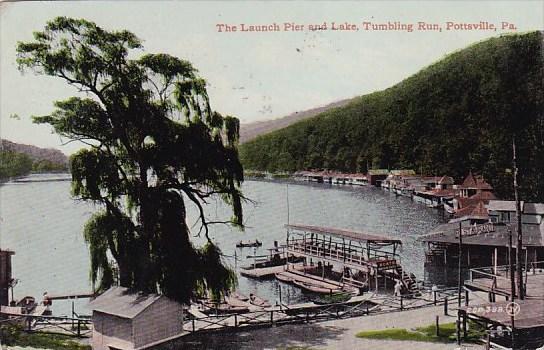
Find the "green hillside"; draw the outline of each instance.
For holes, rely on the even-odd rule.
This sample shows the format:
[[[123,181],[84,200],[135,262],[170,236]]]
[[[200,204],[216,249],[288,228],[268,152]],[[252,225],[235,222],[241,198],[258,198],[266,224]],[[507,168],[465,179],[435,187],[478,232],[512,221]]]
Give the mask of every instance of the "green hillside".
[[[522,191],[525,200],[544,200],[544,144],[542,32],[533,32],[528,34],[506,35],[484,41],[452,54],[388,89],[363,96],[346,106],[334,109],[258,138],[241,146],[241,157],[246,169],[275,171],[282,170],[290,171],[313,168],[326,168],[352,172],[365,172],[369,168],[412,168],[419,172],[437,175],[449,174],[459,180],[470,170],[483,174],[494,186],[499,195],[507,198],[511,196],[511,174],[506,170],[512,167],[512,137],[516,134]]]

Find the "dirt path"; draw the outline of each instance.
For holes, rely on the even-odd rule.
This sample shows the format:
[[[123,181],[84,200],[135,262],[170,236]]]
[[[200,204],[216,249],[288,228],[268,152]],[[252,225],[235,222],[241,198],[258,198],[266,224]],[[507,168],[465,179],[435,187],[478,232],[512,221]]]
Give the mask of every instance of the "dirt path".
[[[419,350],[432,349],[459,349],[456,344],[431,343],[423,342],[374,340],[355,338],[356,333],[363,330],[376,330],[390,328],[404,328],[408,329],[428,325],[433,323],[437,314],[440,318],[440,323],[454,322],[456,318],[451,316],[443,316],[443,306],[437,306],[399,312],[393,312],[385,314],[306,324],[280,326],[242,332],[207,335],[201,338],[186,338],[182,348],[187,349],[283,349],[291,347],[299,347],[313,349],[370,349],[374,350],[409,349]],[[464,344],[461,349],[478,349],[483,347],[470,344]],[[455,310],[451,310],[450,314],[455,314]]]

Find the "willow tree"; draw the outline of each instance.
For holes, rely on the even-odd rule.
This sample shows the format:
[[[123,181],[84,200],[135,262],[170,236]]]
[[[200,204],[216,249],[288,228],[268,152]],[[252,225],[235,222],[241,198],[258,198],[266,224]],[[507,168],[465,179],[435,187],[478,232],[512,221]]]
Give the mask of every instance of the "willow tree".
[[[102,290],[112,285],[115,273],[113,264],[118,266],[119,285],[144,292],[160,292],[184,303],[202,291],[210,290],[216,295],[233,287],[236,282],[234,274],[223,264],[220,251],[210,240],[204,209],[207,200],[217,196],[230,205],[234,216],[224,222],[242,227],[242,194],[240,190],[243,174],[237,151],[239,123],[236,118],[222,116],[211,109],[205,83],[189,62],[166,54],[144,54],[140,40],[130,31],[108,31],[87,20],[59,17],[47,23],[43,31],[35,32],[33,41],[17,43],[17,60],[20,70],[30,69],[37,73],[60,78],[78,90],[76,96],[56,103],[51,115],[34,117],[34,122],[51,125],[57,133],[68,140],[82,142],[89,145],[71,157],[72,191],[74,197],[99,204],[101,208],[85,225],[84,236],[89,245],[91,260],[91,280]],[[205,234],[208,243],[196,248],[191,241],[191,233],[186,222],[186,208],[189,204],[197,206],[200,217],[200,229],[195,235]]]

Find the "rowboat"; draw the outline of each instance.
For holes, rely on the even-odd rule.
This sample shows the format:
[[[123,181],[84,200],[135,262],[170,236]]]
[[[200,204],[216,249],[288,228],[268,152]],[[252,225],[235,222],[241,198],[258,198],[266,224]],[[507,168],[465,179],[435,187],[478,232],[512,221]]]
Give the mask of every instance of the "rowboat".
[[[262,298],[261,298],[254,294],[250,294],[249,299],[249,303],[253,305],[265,308],[265,307],[269,307],[271,306],[268,301]]]
[[[331,288],[329,288],[308,282],[306,282],[294,280],[293,283],[297,286],[305,290],[316,293],[323,294],[328,294],[336,292],[337,292],[341,289],[339,287]]]
[[[276,273],[278,274],[275,274],[276,279],[285,283],[291,283],[295,280],[294,279],[281,273]]]
[[[240,248],[245,247],[257,247],[262,246],[262,242],[258,241],[260,240],[255,240],[254,242],[250,241],[247,242],[241,241],[236,244],[236,247]]]
[[[241,313],[245,313],[250,311],[247,305],[237,304],[238,305],[233,305],[227,302],[215,303],[208,301],[204,301],[202,304],[203,308],[202,312],[206,314],[224,314]]]

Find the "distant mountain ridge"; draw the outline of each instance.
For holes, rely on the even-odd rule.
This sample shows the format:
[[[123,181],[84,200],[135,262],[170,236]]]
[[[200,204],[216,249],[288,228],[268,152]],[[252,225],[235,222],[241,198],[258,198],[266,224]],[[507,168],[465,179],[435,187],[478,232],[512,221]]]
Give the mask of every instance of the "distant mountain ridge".
[[[66,166],[68,163],[68,157],[63,153],[59,150],[51,148],[41,148],[36,146],[12,142],[4,139],[0,139],[0,150],[4,150],[11,151],[28,155],[33,161],[49,161],[53,163]]]
[[[543,32],[501,35],[471,45],[464,49],[454,52],[389,88],[356,98],[342,107],[330,109],[315,116],[255,138],[240,145],[240,155],[244,168],[259,171],[293,171],[307,169],[327,169],[345,172],[366,172],[370,169],[416,169],[420,172],[437,176],[448,175],[460,181],[470,170],[483,175],[493,187],[497,195],[505,199],[512,198],[512,144],[515,139],[517,164],[519,174],[520,196],[529,201],[544,201],[544,92],[544,77]]]
[[[343,107],[349,103],[354,99],[350,98],[351,99],[345,99],[322,106],[302,111],[297,111],[286,116],[271,120],[261,121],[243,124],[240,127],[240,143],[242,143],[253,140],[258,136],[277,130],[281,129],[302,120],[313,117],[319,114],[334,108]]]

